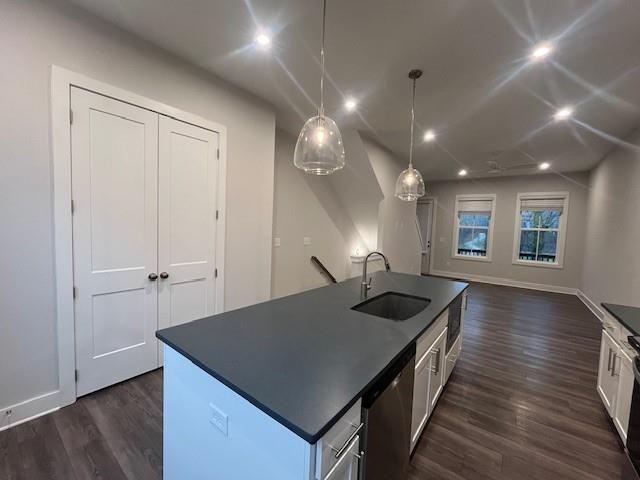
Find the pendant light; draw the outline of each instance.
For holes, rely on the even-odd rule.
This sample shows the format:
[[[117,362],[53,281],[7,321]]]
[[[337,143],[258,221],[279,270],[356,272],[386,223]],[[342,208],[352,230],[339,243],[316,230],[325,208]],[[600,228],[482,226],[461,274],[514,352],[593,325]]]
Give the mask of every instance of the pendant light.
[[[419,171],[413,167],[413,153],[414,131],[414,123],[415,119],[414,112],[415,100],[416,80],[421,77],[423,72],[417,69],[409,71],[409,78],[413,80],[413,89],[411,113],[410,144],[409,167],[400,173],[396,183],[395,196],[404,201],[413,201],[425,195],[425,187],[423,179]]]
[[[321,53],[320,104],[317,115],[306,121],[298,137],[294,154],[294,165],[308,173],[318,175],[327,175],[344,167],[345,163],[345,153],[341,134],[335,122],[331,118],[324,116],[324,89],[325,61],[324,46],[326,15],[326,0],[323,0],[322,34],[321,39]]]

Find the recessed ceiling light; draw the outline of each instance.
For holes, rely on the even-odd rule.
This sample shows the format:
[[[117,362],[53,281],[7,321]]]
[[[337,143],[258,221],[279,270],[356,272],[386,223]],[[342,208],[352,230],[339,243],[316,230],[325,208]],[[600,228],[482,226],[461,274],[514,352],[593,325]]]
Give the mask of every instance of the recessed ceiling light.
[[[560,109],[554,114],[554,119],[558,121],[563,120],[565,120],[571,117],[573,113],[573,109],[570,107],[564,107]]]
[[[467,175],[468,173],[469,172],[465,169],[461,169],[458,173],[459,176],[463,176],[462,177]]]
[[[436,136],[435,132],[433,130],[429,130],[425,132],[424,137],[423,137],[425,142],[430,142],[434,140],[435,140]]]
[[[549,162],[543,162],[539,164],[538,167],[541,170],[545,170],[549,169],[551,165],[550,164]]]
[[[554,49],[552,45],[548,43],[544,43],[539,45],[534,48],[530,55],[530,59],[534,61],[538,61],[543,59],[547,57],[552,53]]]
[[[271,38],[269,34],[267,32],[263,31],[259,31],[256,35],[254,39],[254,42],[258,48],[265,50],[269,49],[271,46]]]
[[[348,98],[345,102],[345,106],[346,110],[351,111],[355,110],[357,106],[357,102],[352,98]]]

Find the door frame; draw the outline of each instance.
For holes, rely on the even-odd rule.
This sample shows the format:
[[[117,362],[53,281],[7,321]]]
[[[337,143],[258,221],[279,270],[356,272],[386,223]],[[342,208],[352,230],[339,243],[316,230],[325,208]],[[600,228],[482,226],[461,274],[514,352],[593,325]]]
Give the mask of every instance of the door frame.
[[[432,214],[430,234],[431,234],[430,243],[429,271],[428,275],[431,275],[433,270],[433,263],[435,246],[435,242],[433,241],[436,227],[437,207],[437,197],[433,196],[422,196],[416,203],[425,203],[432,202]],[[420,250],[420,266],[422,259],[422,247]],[[417,218],[417,211],[416,214],[416,221],[418,221]]]
[[[51,128],[53,180],[54,247],[58,365],[58,389],[53,409],[74,403],[76,399],[75,363],[75,330],[73,288],[74,284],[73,271],[72,221],[71,202],[72,198],[71,179],[71,88],[76,87],[167,116],[186,123],[215,132],[219,135],[219,165],[217,193],[218,221],[216,231],[216,255],[215,262],[217,270],[215,314],[224,311],[226,204],[227,130],[225,126],[148,98],[71,71],[53,64],[51,70]]]

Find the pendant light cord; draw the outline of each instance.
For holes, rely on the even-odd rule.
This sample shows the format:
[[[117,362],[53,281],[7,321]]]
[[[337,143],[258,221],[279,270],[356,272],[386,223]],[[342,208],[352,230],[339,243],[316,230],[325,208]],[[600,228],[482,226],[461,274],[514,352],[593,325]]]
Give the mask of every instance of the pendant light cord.
[[[325,66],[325,55],[324,51],[325,41],[326,9],[327,0],[323,0],[323,13],[322,22],[321,45],[321,68],[320,91],[320,100],[319,117],[324,117],[324,88]]]
[[[413,149],[414,141],[414,118],[415,120],[414,111],[415,100],[416,84],[416,77],[413,80],[413,86],[412,103],[411,112],[410,141],[410,151],[409,164],[409,168],[412,168]]]

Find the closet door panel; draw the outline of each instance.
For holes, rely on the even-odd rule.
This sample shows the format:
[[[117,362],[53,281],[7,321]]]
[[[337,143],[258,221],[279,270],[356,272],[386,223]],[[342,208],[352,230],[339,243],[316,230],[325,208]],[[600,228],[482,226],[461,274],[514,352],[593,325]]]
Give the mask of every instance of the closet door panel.
[[[158,114],[75,87],[71,89],[71,104],[74,116],[71,132],[72,158],[72,192],[74,204],[73,225],[73,248],[75,299],[77,394],[82,395],[156,368],[158,364],[156,332],[157,326],[157,285],[148,277],[157,271]]]
[[[218,134],[168,117],[160,116],[159,133],[159,261],[160,278],[159,282],[159,318],[160,328],[177,325],[213,314],[215,310],[215,255],[218,158]]]

